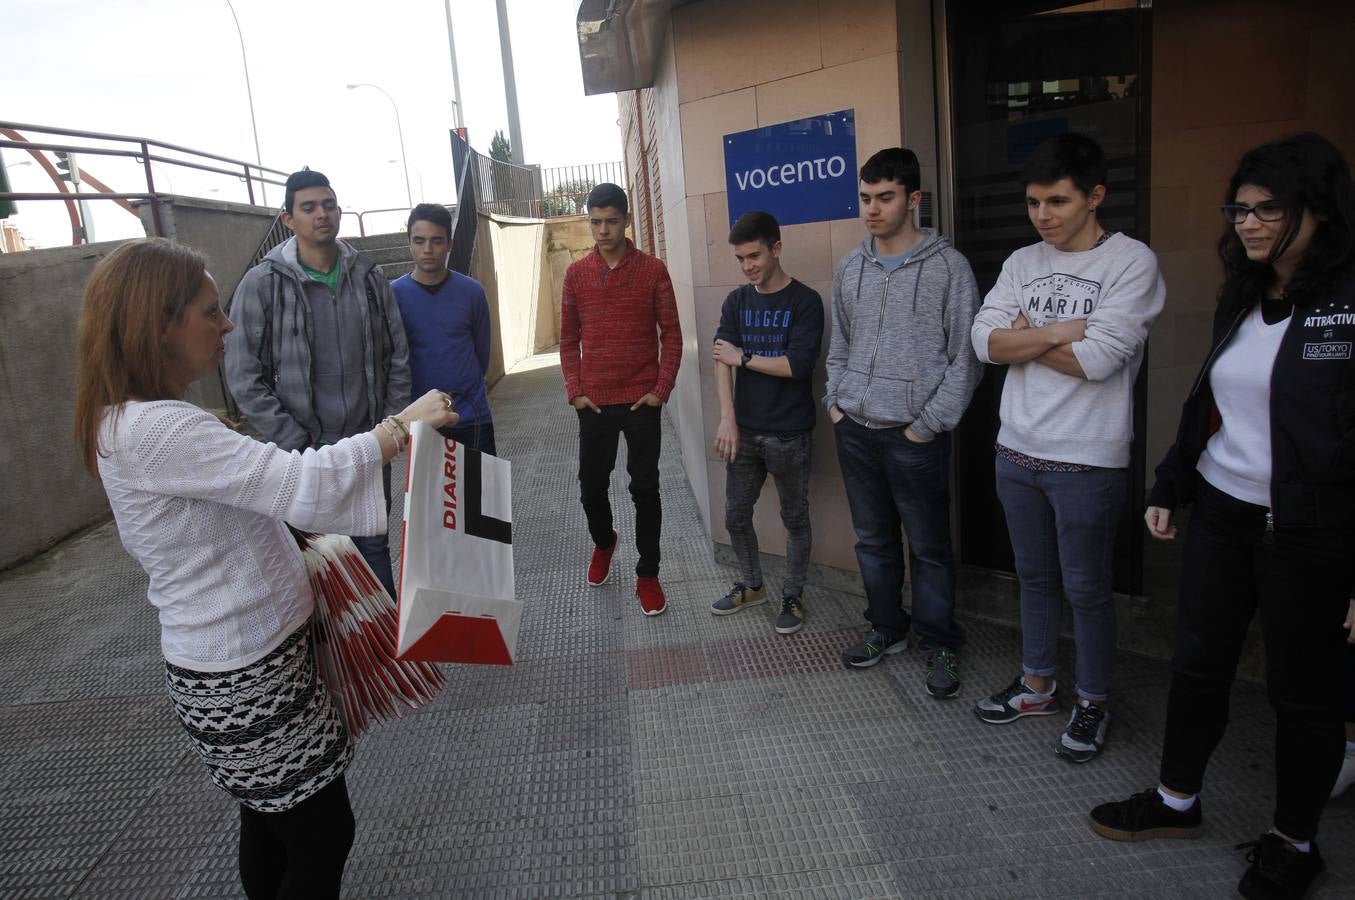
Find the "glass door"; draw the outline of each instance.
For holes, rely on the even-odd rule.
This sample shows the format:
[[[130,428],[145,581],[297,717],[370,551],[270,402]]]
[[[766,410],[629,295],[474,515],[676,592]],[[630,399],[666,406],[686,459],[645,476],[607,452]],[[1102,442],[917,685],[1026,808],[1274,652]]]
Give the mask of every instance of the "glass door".
[[[1072,130],[1092,136],[1104,147],[1110,165],[1108,195],[1099,212],[1105,228],[1148,242],[1150,11],[1132,0],[1100,0],[1094,3],[1007,2],[997,3],[950,0],[946,5],[949,70],[954,221],[950,237],[969,260],[984,295],[994,285],[1003,261],[1013,250],[1039,240],[1028,219],[1017,174],[1035,146],[1049,136]],[[1003,511],[995,493],[993,451],[998,429],[998,407],[1006,366],[990,366],[956,435],[956,505],[962,562],[1009,572],[1014,567]],[[1132,593],[1141,592],[1143,537],[1140,523],[1143,476],[1146,362],[1135,387],[1135,439],[1131,464],[1131,491],[1116,547],[1115,590]]]

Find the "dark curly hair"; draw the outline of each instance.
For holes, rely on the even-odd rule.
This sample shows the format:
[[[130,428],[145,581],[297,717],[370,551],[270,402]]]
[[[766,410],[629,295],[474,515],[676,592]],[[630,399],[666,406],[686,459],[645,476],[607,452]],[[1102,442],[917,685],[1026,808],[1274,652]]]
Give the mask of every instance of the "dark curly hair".
[[[1241,186],[1253,185],[1269,192],[1285,209],[1284,230],[1266,262],[1250,261],[1233,225],[1228,225],[1218,241],[1218,252],[1224,266],[1225,280],[1222,296],[1246,303],[1259,302],[1276,277],[1272,263],[1292,245],[1306,209],[1316,218],[1316,230],[1286,289],[1286,297],[1297,303],[1317,301],[1355,265],[1355,188],[1347,162],[1332,142],[1310,131],[1266,144],[1246,152],[1229,182],[1223,203],[1232,205]]]

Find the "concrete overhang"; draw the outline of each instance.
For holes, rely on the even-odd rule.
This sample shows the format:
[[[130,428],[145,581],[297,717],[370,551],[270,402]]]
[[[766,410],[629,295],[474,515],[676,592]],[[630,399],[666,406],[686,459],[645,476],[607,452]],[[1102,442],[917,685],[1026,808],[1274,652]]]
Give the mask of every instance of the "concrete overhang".
[[[617,92],[648,87],[654,83],[657,57],[663,43],[665,27],[672,10],[694,0],[582,0],[578,9],[576,24],[585,94],[592,95]]]

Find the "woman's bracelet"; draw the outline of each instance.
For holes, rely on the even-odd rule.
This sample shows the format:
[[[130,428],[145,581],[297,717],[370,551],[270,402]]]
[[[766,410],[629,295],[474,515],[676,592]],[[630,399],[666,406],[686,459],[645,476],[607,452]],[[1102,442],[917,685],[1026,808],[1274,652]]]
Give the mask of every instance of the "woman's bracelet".
[[[396,456],[403,453],[409,441],[409,431],[402,421],[397,416],[390,416],[378,423],[391,437],[396,447]]]

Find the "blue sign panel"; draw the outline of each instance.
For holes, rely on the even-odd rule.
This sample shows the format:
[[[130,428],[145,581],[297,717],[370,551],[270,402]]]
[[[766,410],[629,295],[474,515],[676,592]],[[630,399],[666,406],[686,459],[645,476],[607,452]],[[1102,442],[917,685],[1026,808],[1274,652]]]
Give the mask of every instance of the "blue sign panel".
[[[726,135],[723,140],[730,224],[746,211],[760,210],[770,213],[783,225],[856,217],[858,213],[858,174],[853,109]]]

